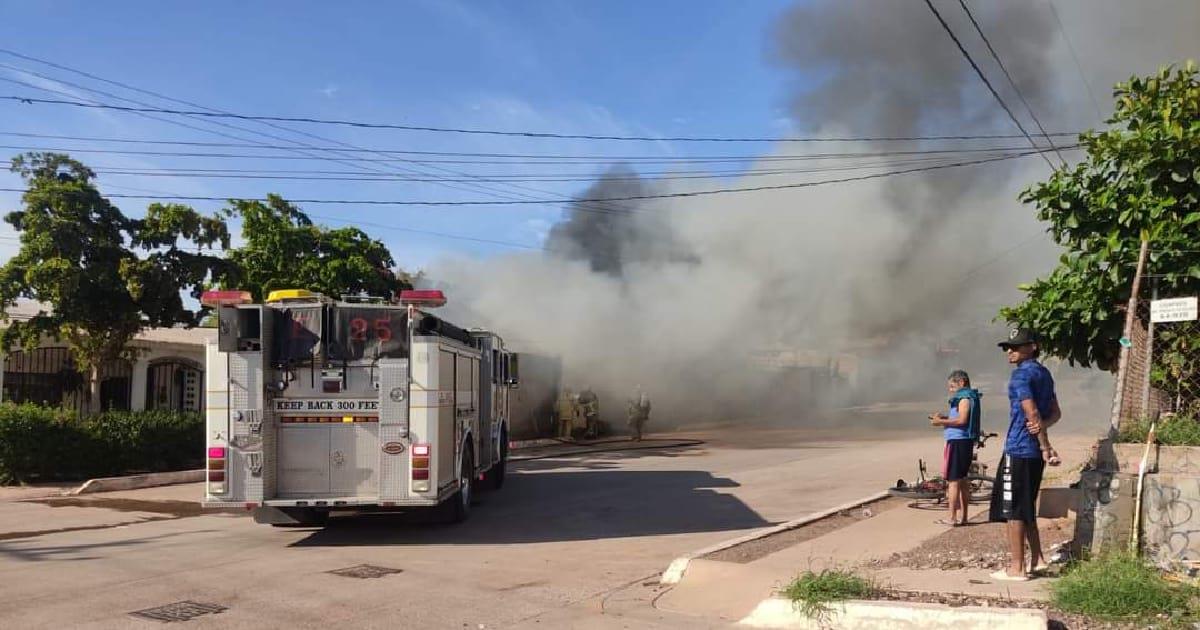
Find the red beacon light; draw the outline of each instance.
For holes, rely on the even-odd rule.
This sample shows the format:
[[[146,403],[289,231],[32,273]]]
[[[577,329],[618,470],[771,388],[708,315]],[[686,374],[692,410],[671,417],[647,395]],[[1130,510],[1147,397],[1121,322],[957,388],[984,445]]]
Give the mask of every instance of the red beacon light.
[[[409,305],[432,308],[444,306],[447,300],[443,292],[439,290],[402,290],[399,294],[399,302],[403,305]]]
[[[250,292],[239,290],[211,290],[203,292],[200,301],[202,305],[210,307],[231,306],[241,304],[248,304],[253,302]]]

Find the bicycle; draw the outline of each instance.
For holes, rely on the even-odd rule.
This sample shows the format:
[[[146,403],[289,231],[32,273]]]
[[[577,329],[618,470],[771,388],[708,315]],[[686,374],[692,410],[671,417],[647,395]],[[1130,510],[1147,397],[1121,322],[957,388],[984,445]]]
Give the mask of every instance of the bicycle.
[[[910,484],[899,478],[895,485],[887,490],[889,496],[918,500],[933,500],[939,505],[947,500],[948,482],[939,476],[927,477],[927,469],[924,459],[918,459],[918,477],[915,484]],[[971,502],[977,503],[990,500],[994,479],[987,474],[988,465],[978,460],[978,450],[985,447],[988,439],[998,437],[998,433],[985,433],[976,438],[976,448],[973,452],[968,474]]]

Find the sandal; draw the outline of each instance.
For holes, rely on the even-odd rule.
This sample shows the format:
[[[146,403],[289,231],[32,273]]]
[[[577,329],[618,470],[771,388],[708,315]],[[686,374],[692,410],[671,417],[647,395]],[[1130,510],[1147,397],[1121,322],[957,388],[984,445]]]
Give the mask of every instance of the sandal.
[[[961,526],[965,524],[965,522],[960,522],[952,521],[948,519],[939,519],[934,522],[937,524],[952,527],[957,527]]]
[[[1000,570],[990,574],[989,577],[998,581],[1007,581],[1020,582],[1029,581],[1029,576],[1012,576],[1008,574],[1006,570]]]

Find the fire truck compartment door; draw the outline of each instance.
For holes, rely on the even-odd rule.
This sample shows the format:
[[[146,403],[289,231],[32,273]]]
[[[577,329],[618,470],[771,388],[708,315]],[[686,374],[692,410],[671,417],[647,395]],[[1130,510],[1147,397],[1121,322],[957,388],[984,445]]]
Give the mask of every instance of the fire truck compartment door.
[[[278,474],[278,489],[281,496],[294,496],[327,495],[330,491],[331,443],[330,424],[285,424],[280,427]]]
[[[353,423],[328,425],[331,433],[329,458],[330,464],[330,492],[335,496],[353,496],[360,497],[378,495],[378,479],[377,470],[379,463],[378,423]]]
[[[356,497],[372,496],[378,493],[378,423],[299,423],[283,425],[280,429],[279,491],[283,498],[314,496]]]

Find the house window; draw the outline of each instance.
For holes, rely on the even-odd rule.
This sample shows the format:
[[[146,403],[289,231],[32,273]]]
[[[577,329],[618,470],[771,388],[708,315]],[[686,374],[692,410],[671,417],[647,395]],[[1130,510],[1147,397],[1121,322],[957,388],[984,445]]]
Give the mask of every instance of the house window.
[[[181,359],[167,359],[151,363],[148,367],[146,409],[155,409],[185,411],[200,411],[203,406],[203,371],[192,362]]]
[[[17,403],[32,403],[55,406],[60,405],[76,406],[82,403],[84,381],[66,348],[41,348],[29,351],[18,351],[7,354],[4,362],[3,393],[4,400]]]

